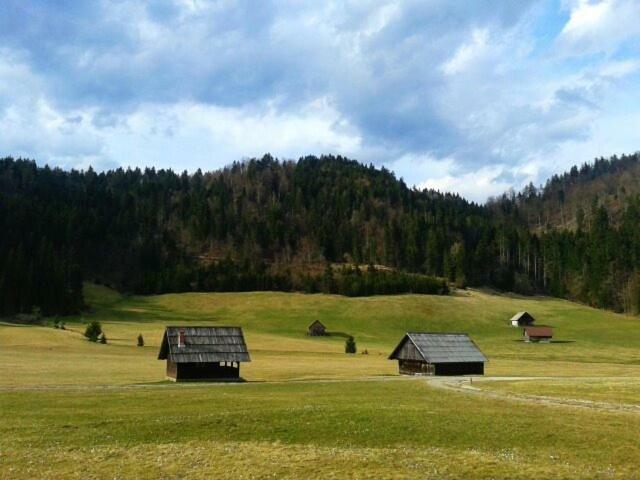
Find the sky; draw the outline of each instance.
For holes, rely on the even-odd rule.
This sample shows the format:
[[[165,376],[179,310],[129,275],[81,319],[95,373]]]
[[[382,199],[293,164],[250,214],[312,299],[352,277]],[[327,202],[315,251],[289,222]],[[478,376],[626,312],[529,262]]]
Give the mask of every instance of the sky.
[[[120,166],[170,168],[177,171],[214,170],[235,161],[270,154],[282,159],[296,159],[304,155],[338,154],[391,169],[411,186],[455,192],[479,203],[508,189],[543,183],[549,176],[598,157],[640,151],[640,0],[387,1],[383,0],[290,1],[118,0],[1,0],[0,5],[0,156],[28,157],[43,165],[102,171]]]

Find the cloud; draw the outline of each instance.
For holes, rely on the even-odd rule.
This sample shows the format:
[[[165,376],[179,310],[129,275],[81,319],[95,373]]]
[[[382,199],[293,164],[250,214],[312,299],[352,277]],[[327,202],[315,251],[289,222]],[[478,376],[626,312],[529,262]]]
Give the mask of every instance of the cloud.
[[[448,60],[442,67],[443,72],[447,75],[452,75],[461,72],[476,60],[482,57],[484,52],[486,51],[488,34],[487,30],[474,30],[472,36],[472,40],[458,48],[453,57]]]
[[[411,185],[429,185],[458,190],[476,200],[512,185],[541,180],[548,171],[545,162],[552,158],[554,166],[564,165],[560,154],[580,163],[601,152],[614,121],[636,117],[640,91],[638,49],[637,0],[605,0],[601,2],[528,0],[455,2],[445,0],[284,2],[276,1],[133,0],[84,2],[79,0],[26,2],[6,0],[0,8],[0,154],[24,155],[59,165],[153,165],[178,169],[216,168],[236,160],[265,153],[292,159],[303,154],[339,153],[392,168]],[[588,158],[572,158],[571,147]]]
[[[482,167],[475,171],[455,172],[455,168],[450,172],[445,175],[431,178],[419,184],[418,188],[426,188],[449,192],[458,192],[465,197],[476,202],[484,202],[488,196],[496,196],[506,191],[512,184],[502,179],[505,173],[505,167],[502,165],[488,165]]]
[[[640,2],[636,0],[603,0],[597,1],[579,0],[572,3],[570,7],[570,16],[558,39],[558,44],[562,52],[567,55],[582,55],[596,53],[612,53],[625,42],[635,39],[640,35]]]

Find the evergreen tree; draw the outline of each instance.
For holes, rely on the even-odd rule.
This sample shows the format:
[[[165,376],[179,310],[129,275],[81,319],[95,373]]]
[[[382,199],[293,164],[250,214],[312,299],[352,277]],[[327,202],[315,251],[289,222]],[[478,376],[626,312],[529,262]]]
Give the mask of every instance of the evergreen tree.
[[[96,342],[102,333],[101,323],[97,321],[91,321],[87,326],[85,330],[84,335],[89,341]]]
[[[357,351],[356,343],[354,337],[350,336],[346,339],[345,346],[345,353],[350,354],[355,354]]]
[[[215,172],[175,173],[169,170],[139,169],[76,172],[40,167],[28,160],[0,159],[0,316],[28,314],[37,306],[45,317],[78,313],[83,309],[82,281],[98,279],[124,292],[143,294],[190,291],[302,290],[357,295],[445,292],[446,283],[435,276],[464,285],[493,287],[561,296],[616,310],[633,310],[636,272],[640,270],[640,183],[629,180],[640,176],[639,154],[597,160],[553,177],[540,189],[530,184],[520,193],[508,192],[480,207],[455,195],[409,188],[390,172],[337,156],[304,157],[295,162],[279,161],[268,155],[235,164]],[[385,269],[331,267],[331,263],[385,264]]]

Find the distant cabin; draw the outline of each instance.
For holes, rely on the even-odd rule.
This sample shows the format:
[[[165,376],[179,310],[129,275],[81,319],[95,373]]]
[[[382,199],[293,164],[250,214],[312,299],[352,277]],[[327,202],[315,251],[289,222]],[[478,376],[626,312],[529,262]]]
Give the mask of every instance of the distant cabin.
[[[487,360],[486,358],[467,334],[453,333],[426,333],[408,332],[388,358],[392,360],[398,360],[400,374],[411,375],[453,375],[484,374],[484,364]]]
[[[527,342],[550,342],[553,336],[553,329],[550,327],[542,326],[532,327],[534,326],[524,327],[523,333],[524,341]]]
[[[168,378],[177,381],[236,380],[240,378],[240,362],[251,362],[241,327],[194,327],[168,326],[165,331],[162,341],[158,358],[160,360],[166,360],[166,374]]]
[[[534,317],[524,310],[523,312],[519,312],[512,317],[510,321],[511,325],[514,327],[524,326],[528,326],[533,325],[535,321]]]
[[[311,336],[322,336],[326,335],[326,328],[320,321],[316,320],[308,326],[308,335]]]

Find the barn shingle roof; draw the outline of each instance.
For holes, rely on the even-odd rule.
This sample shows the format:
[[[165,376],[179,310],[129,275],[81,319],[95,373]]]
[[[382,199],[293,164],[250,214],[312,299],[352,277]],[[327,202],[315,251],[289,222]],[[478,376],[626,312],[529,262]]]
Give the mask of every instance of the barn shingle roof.
[[[486,362],[486,358],[467,334],[459,333],[438,333],[408,332],[389,358],[396,359],[396,353],[406,341],[411,341],[415,346],[420,354],[427,363],[453,363],[476,362]]]
[[[527,316],[532,318],[533,320],[533,316],[527,312],[526,311],[522,311],[517,313],[511,318],[511,322],[512,321],[520,320],[523,316]]]
[[[159,354],[158,359],[166,359],[175,363],[240,362],[251,362],[241,327],[235,327],[170,326],[165,330]],[[184,331],[184,346],[178,346],[180,331]]]

